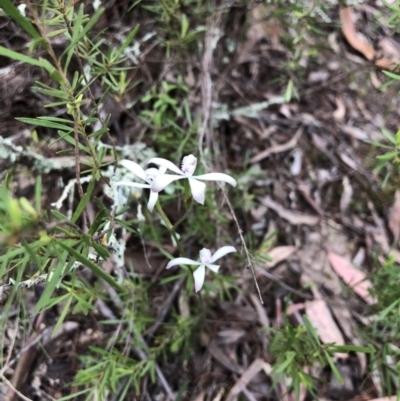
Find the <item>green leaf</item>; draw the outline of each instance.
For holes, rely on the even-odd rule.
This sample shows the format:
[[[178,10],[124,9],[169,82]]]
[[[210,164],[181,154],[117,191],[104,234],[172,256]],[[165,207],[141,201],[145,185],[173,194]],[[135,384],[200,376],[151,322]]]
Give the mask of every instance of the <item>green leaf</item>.
[[[303,320],[308,332],[312,335],[317,344],[320,344],[319,338],[317,333],[315,329],[309,320],[307,316],[304,315],[303,318]]]
[[[38,175],[35,184],[35,208],[38,213],[40,213],[41,207],[42,186],[42,176],[40,175]]]
[[[332,370],[332,372],[337,380],[340,384],[344,384],[344,381],[336,367],[332,359],[329,354],[325,351],[324,351],[326,359]]]
[[[78,29],[75,29],[76,27],[73,28],[76,33],[72,39],[70,44],[66,49],[63,54],[63,55],[73,48],[74,48],[77,43],[91,30],[105,10],[104,8],[99,8],[99,10],[95,13],[91,19],[82,30]]]
[[[78,219],[82,213],[91,197],[96,181],[93,178],[89,183],[87,190],[84,196],[81,200],[76,209],[71,219],[71,220],[74,224]]]
[[[68,218],[64,215],[58,211],[56,210],[51,210],[50,212],[52,213],[54,217],[55,217],[59,220],[68,220]]]
[[[65,131],[70,132],[74,129],[73,128],[66,125],[40,118],[16,118],[16,120],[29,124],[48,128],[59,129]]]
[[[116,54],[114,56],[112,61],[111,59],[111,63],[117,59],[130,44],[136,36],[139,29],[140,25],[137,25],[131,32],[125,40],[124,42],[118,50]]]
[[[183,39],[186,35],[189,27],[189,23],[187,18],[185,14],[182,14],[182,18],[181,33],[181,38]]]
[[[384,74],[391,78],[395,80],[400,80],[400,75],[392,73],[388,71],[383,71]]]
[[[66,401],[76,399],[74,400],[79,399],[79,396],[87,393],[93,390],[91,386],[90,388],[86,389],[83,390],[69,395],[58,399],[60,401]]]
[[[9,16],[27,33],[34,39],[38,41],[42,41],[42,37],[40,35],[28,19],[21,14],[20,12],[13,4],[10,0],[0,0],[0,6],[6,13]]]
[[[386,160],[386,161],[394,159],[397,155],[398,152],[396,151],[391,151],[393,152],[388,152],[382,155],[379,155],[375,157],[379,160]]]
[[[94,249],[103,259],[108,259],[106,258],[110,257],[110,253],[108,250],[97,243],[93,241],[92,241],[91,245],[92,245]]]
[[[70,295],[67,300],[63,310],[53,330],[52,335],[53,337],[62,324],[68,312],[69,312],[71,303],[72,303],[73,297]]]
[[[389,314],[400,302],[400,300],[395,300],[395,301],[383,310],[380,312],[379,316],[379,320],[382,320],[386,318]]]
[[[122,287],[108,274],[100,268],[100,267],[76,250],[67,245],[63,242],[60,241],[56,243],[64,249],[77,260],[92,270],[94,274],[101,278],[109,284],[118,291],[123,291]]]
[[[62,274],[62,272],[65,267],[66,259],[68,255],[67,252],[62,252],[59,254],[57,247],[53,249],[57,255],[58,259],[58,264],[53,272],[50,280],[47,284],[45,289],[42,294],[38,302],[35,306],[35,313],[39,312],[42,308],[48,305],[50,298],[60,279]],[[72,259],[68,264],[70,267],[74,262]]]
[[[295,357],[295,352],[293,351],[289,351],[291,352],[287,352],[285,361],[283,361],[275,370],[275,366],[274,368],[276,373],[281,373],[285,371],[286,369],[292,362]]]
[[[62,76],[60,74],[56,69],[48,60],[42,59],[37,60],[28,56],[19,53],[6,48],[0,45],[0,55],[8,58],[26,63],[32,65],[40,67],[46,70],[50,75],[52,79],[59,83],[63,82]]]
[[[385,139],[387,139],[394,145],[396,145],[396,139],[394,135],[393,135],[388,131],[384,128],[382,130],[383,135],[387,138]]]
[[[373,353],[375,352],[373,348],[353,345],[334,345],[331,349],[335,352],[356,352],[369,353]]]
[[[61,139],[62,139],[74,146],[75,146],[75,140],[70,133],[66,133],[63,131],[58,130],[57,132],[60,137],[59,139],[53,141],[51,144],[53,144]],[[84,145],[82,143],[78,142],[78,148],[81,150],[85,151],[86,153],[90,153],[89,149]]]

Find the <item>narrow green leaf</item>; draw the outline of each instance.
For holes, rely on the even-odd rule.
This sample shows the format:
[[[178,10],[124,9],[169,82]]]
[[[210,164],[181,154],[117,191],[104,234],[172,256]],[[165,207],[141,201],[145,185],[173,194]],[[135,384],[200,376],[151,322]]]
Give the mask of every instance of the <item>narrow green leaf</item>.
[[[393,159],[397,156],[397,151],[391,151],[393,152],[388,152],[382,155],[379,155],[375,157],[379,160],[385,160],[387,161]]]
[[[53,330],[52,335],[53,337],[58,330],[62,324],[68,312],[69,312],[71,303],[72,303],[73,297],[70,295],[67,300],[63,310]]]
[[[383,71],[384,74],[391,78],[395,80],[400,80],[400,75],[392,73],[388,71]]]
[[[122,287],[113,279],[113,277],[108,274],[97,265],[93,262],[88,259],[79,252],[59,240],[58,245],[64,249],[77,260],[92,270],[94,274],[101,278],[109,284],[118,291],[123,291]]]
[[[39,116],[41,117],[36,117],[40,120],[56,122],[60,123],[64,123],[73,125],[74,123],[74,121],[62,118],[50,116]]]
[[[71,132],[73,129],[72,127],[56,122],[41,119],[37,118],[24,118],[20,117],[22,118],[16,118],[16,120],[29,124],[37,126],[40,126],[48,128],[59,129],[67,132]]]
[[[34,39],[38,41],[42,41],[42,37],[40,35],[28,19],[22,15],[19,11],[13,4],[10,0],[0,0],[0,6],[6,13],[9,16],[26,32]]]
[[[332,372],[339,383],[343,385],[344,381],[336,367],[332,359],[329,354],[325,351],[324,350],[325,356],[332,370]]]
[[[352,345],[334,345],[331,349],[335,351],[333,352],[356,352],[369,353],[373,353],[375,352],[374,349],[367,347]]]
[[[64,215],[58,211],[53,209],[53,210],[50,211],[54,217],[55,217],[59,220],[68,220],[68,218]]]
[[[102,258],[106,259],[111,256],[110,255],[109,251],[97,243],[93,241],[92,240],[92,245],[94,249]]]
[[[81,200],[76,209],[71,219],[72,222],[75,223],[81,215],[91,197],[96,181],[93,178],[89,183],[87,190],[84,196]]]
[[[42,176],[40,175],[38,175],[35,184],[35,207],[36,211],[40,214],[41,209],[41,205],[42,187]]]
[[[61,277],[61,274],[65,266],[66,259],[68,255],[67,252],[62,252],[58,257],[58,263],[52,275],[50,280],[47,284],[45,289],[42,294],[38,302],[35,306],[35,312],[38,313],[42,308],[47,306],[50,300],[50,298],[58,283]],[[58,250],[55,246],[54,250],[56,254],[59,254]],[[72,259],[68,264],[70,267],[74,261]]]
[[[11,59],[23,62],[28,64],[37,66],[42,68],[46,70],[54,81],[61,83],[64,82],[60,74],[56,69],[48,60],[42,59],[37,60],[33,58],[11,50],[4,47],[0,45],[0,55]]]
[[[189,22],[185,14],[182,14],[181,34],[181,36],[182,40],[186,35],[189,27]]]
[[[383,135],[387,138],[385,139],[387,139],[394,145],[396,145],[396,139],[394,135],[393,135],[388,131],[384,128],[382,130]]]
[[[99,10],[95,13],[91,19],[81,31],[72,39],[70,44],[66,49],[63,54],[64,55],[65,54],[78,43],[80,39],[84,37],[93,27],[96,23],[102,14],[105,10],[104,8],[99,8]]]
[[[52,144],[56,142],[61,139],[62,139],[69,143],[75,147],[75,139],[70,133],[66,133],[63,131],[58,130],[57,132],[60,137],[59,139],[55,140],[50,144]],[[78,148],[81,150],[85,151],[86,153],[90,153],[89,149],[84,145],[82,143],[78,142]]]
[[[303,318],[303,320],[308,332],[312,335],[317,344],[320,344],[319,338],[317,333],[311,322],[309,321],[308,317],[304,315]]]
[[[287,367],[291,364],[295,356],[295,352],[291,352],[293,351],[287,353],[287,356],[285,361],[275,369],[276,374],[277,373],[281,373],[285,371]]]
[[[123,43],[114,56],[113,60],[111,60],[111,62],[115,61],[123,52],[130,44],[136,36],[140,26],[138,24],[130,33]]]

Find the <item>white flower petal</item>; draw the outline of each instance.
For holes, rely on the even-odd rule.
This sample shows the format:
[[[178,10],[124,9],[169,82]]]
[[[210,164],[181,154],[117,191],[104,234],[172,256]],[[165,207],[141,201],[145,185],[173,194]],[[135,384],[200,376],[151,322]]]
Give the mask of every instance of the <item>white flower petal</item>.
[[[167,186],[174,181],[177,180],[185,178],[184,176],[173,175],[167,174],[163,174],[156,177],[155,178],[151,187],[153,192],[159,192],[161,191]]]
[[[195,291],[198,292],[202,287],[204,282],[205,276],[205,267],[204,265],[200,265],[193,273],[195,286]]]
[[[181,265],[201,265],[201,263],[197,261],[192,260],[188,258],[182,257],[177,258],[173,259],[167,264],[166,269],[168,269],[172,267],[172,266]]]
[[[200,250],[200,259],[203,264],[211,263],[211,251],[209,249],[205,248],[204,248]]]
[[[236,249],[232,246],[224,246],[217,250],[211,258],[211,263],[214,262],[227,254],[232,252],[236,252]]]
[[[144,180],[146,180],[146,174],[144,170],[141,166],[134,162],[129,160],[123,159],[118,163],[129,170],[134,174],[140,178]]]
[[[219,265],[210,264],[206,264],[206,268],[207,266],[208,268],[216,273],[217,273],[220,267]]]
[[[189,176],[192,176],[196,168],[197,164],[197,158],[191,154],[187,156],[186,156],[183,158],[181,168],[183,172],[184,173]]]
[[[154,207],[157,202],[158,198],[158,193],[153,191],[150,191],[149,201],[148,202],[147,207],[150,212],[153,212]]]
[[[160,175],[159,169],[153,167],[145,170],[146,177],[146,181],[148,182],[152,182],[156,176]]]
[[[178,167],[168,160],[167,159],[159,158],[152,158],[146,163],[148,164],[152,163],[169,169],[180,175],[183,175],[183,173]]]
[[[237,184],[236,180],[232,177],[226,174],[220,173],[208,173],[210,174],[206,174],[193,177],[194,178],[201,180],[210,181],[219,181],[226,182],[235,187]]]
[[[119,181],[117,182],[116,182],[112,185],[119,186],[127,186],[139,188],[148,188],[152,187],[148,184],[137,183],[129,181]]]
[[[205,200],[205,192],[206,184],[196,180],[194,177],[188,177],[192,195],[195,201],[203,205]]]

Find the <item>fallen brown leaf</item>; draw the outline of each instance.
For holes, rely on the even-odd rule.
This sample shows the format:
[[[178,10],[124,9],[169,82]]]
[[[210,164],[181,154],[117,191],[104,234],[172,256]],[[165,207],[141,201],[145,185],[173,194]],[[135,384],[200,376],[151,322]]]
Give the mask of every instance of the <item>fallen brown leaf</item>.
[[[250,298],[256,309],[259,319],[259,323],[263,325],[264,326],[268,327],[270,326],[270,322],[265,308],[261,303],[259,299],[259,297],[254,294],[250,294]]]
[[[400,190],[397,190],[395,194],[395,198],[393,206],[389,209],[389,213],[388,224],[394,238],[394,243],[395,241],[396,245],[399,240],[400,236]]]
[[[204,401],[204,397],[205,395],[204,391],[201,391],[196,397],[193,401]]]
[[[364,273],[352,266],[351,262],[345,258],[332,252],[329,252],[328,255],[329,260],[334,270],[343,280],[348,286],[352,287],[353,290],[368,303],[371,304],[375,303],[377,301],[369,294],[368,289],[373,285],[370,281],[366,279],[366,275]]]
[[[279,144],[271,147],[261,152],[249,160],[250,163],[253,164],[258,162],[266,158],[272,154],[285,152],[286,151],[293,149],[296,145],[303,132],[303,127],[300,127],[289,141],[283,144]]]
[[[346,108],[342,97],[341,96],[337,96],[339,97],[336,97],[336,103],[337,107],[335,111],[333,112],[333,116],[336,120],[340,120],[341,122],[344,118],[346,113]]]
[[[330,343],[334,343],[337,345],[345,345],[344,339],[341,332],[335,322],[333,318],[330,310],[325,300],[321,299],[316,299],[311,301],[306,301],[305,304],[306,314],[312,324],[315,328],[321,341],[326,344]],[[345,358],[349,357],[347,353],[337,353],[336,356],[338,357]]]
[[[342,30],[343,34],[350,45],[356,50],[363,54],[367,60],[374,61],[377,66],[386,69],[392,69],[396,67],[396,62],[390,60],[384,57],[378,58],[376,53],[373,47],[368,43],[361,36],[357,31],[355,27],[354,18],[354,12],[353,7],[345,7],[340,9],[339,13],[342,24]]]
[[[353,194],[353,189],[347,176],[344,176],[343,181],[342,179],[343,191],[340,201],[340,208],[342,214],[346,213],[350,204]]]
[[[260,266],[264,268],[269,269],[275,266],[285,260],[289,258],[297,249],[295,246],[278,246],[269,251],[268,250],[268,255],[272,260],[261,265]]]
[[[376,398],[368,401],[395,401],[397,400],[397,396],[394,396],[390,397],[386,397]]]
[[[242,374],[240,378],[236,382],[234,386],[231,389],[226,398],[226,401],[232,401],[236,399],[235,397],[242,392],[243,386],[247,386],[254,377],[262,370],[264,370],[265,374],[270,375],[272,371],[272,366],[261,359],[256,359]]]
[[[230,357],[227,351],[226,347],[219,345],[216,339],[212,339],[210,340],[209,336],[206,332],[202,332],[202,338],[208,350],[215,359],[217,361],[226,368],[236,373],[240,374],[245,370],[239,365]]]
[[[268,196],[263,198],[259,199],[262,204],[267,207],[271,209],[275,212],[282,218],[286,220],[293,225],[299,225],[303,224],[312,226],[318,224],[319,218],[315,216],[302,214],[285,209],[284,207],[274,201]]]

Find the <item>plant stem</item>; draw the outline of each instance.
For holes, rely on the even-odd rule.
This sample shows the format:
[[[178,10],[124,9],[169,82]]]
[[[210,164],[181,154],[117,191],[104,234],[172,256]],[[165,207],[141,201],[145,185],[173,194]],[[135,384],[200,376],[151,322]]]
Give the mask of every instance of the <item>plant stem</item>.
[[[185,256],[185,254],[182,246],[178,238],[173,225],[172,224],[169,219],[164,212],[159,202],[159,200],[157,200],[156,207],[157,210],[164,222],[167,228],[174,239],[181,255],[181,256]]]

